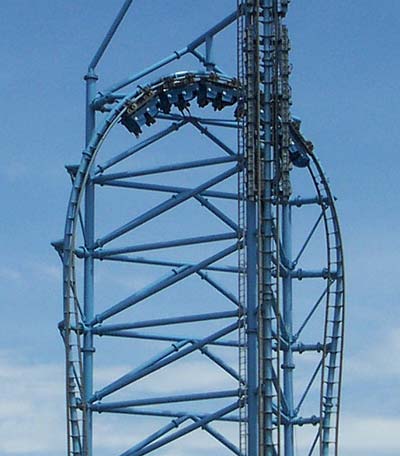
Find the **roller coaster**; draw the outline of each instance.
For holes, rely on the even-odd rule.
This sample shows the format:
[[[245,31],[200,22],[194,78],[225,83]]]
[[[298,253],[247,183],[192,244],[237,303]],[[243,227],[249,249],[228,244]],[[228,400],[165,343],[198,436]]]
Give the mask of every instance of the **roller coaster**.
[[[63,264],[63,319],[58,326],[65,346],[66,378],[67,456],[173,454],[204,454],[250,456],[339,455],[338,443],[344,328],[344,273],[342,243],[334,196],[311,142],[301,134],[301,121],[291,114],[289,39],[285,22],[289,0],[238,0],[233,12],[183,48],[109,88],[99,90],[96,68],[133,1],[126,0],[94,57],[86,75],[86,145],[79,164],[66,166],[72,182],[63,239],[53,243]],[[217,64],[214,42],[227,27],[236,28],[232,51],[237,56],[236,73],[229,75]],[[108,453],[102,453],[98,441],[111,422],[125,435]],[[188,63],[185,71],[169,71],[167,67],[178,60]]]

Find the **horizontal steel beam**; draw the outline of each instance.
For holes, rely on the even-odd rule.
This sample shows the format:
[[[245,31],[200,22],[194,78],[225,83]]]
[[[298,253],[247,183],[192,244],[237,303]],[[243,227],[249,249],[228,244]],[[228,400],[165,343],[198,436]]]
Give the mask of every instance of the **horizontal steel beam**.
[[[106,257],[101,260],[110,261],[118,261],[132,263],[152,265],[168,267],[175,267],[194,266],[194,263],[184,263],[173,261],[153,259],[141,257],[134,257],[126,255],[115,255],[110,257]],[[230,273],[237,273],[241,272],[237,266],[215,266],[211,265],[202,268],[201,270]]]
[[[188,336],[182,336],[170,335],[148,334],[142,333],[135,331],[126,330],[114,331],[103,331],[101,326],[92,330],[93,333],[102,336],[126,338],[157,341],[164,342],[182,342],[186,341],[195,342],[199,341],[199,339]],[[222,341],[218,341],[210,342],[209,345],[221,346],[226,347],[239,347],[239,343],[237,341],[229,340]]]
[[[289,271],[289,273],[292,278],[296,278],[300,280],[304,279],[305,278],[324,278],[322,279],[334,278],[337,276],[336,271],[331,271],[331,272],[326,268],[325,268],[321,270],[304,270],[300,268],[292,271]]]
[[[310,344],[300,343],[295,343],[291,344],[291,351],[300,353],[300,354],[304,352],[311,351],[320,352],[324,350],[324,344],[320,343]],[[282,349],[284,351],[288,350],[288,347],[283,346]]]
[[[144,328],[178,324],[205,321],[238,317],[240,312],[236,311],[229,311],[209,313],[188,315],[186,316],[173,317],[133,322],[103,325],[99,327],[99,331],[98,334],[104,333],[108,331],[117,331],[122,330]]]
[[[329,204],[330,200],[326,197],[304,197],[299,196],[292,198],[288,201],[291,206],[300,207],[304,205],[311,205],[316,204],[318,205]]]
[[[136,189],[140,190],[155,191],[167,193],[181,193],[189,190],[189,187],[184,187],[158,184],[129,181],[118,180],[116,181],[106,182],[101,185],[107,186]],[[220,191],[207,190],[198,194],[204,197],[210,197],[222,199],[234,200],[238,200],[238,195],[234,193],[224,192]]]
[[[97,413],[112,413],[132,415],[146,416],[163,417],[168,417],[175,418],[196,416],[202,418],[209,415],[203,413],[199,413],[199,411],[183,411],[161,410],[151,408],[118,408],[110,410],[105,410]],[[228,416],[221,417],[212,421],[221,421],[239,423],[237,422],[244,421],[238,416]],[[90,408],[96,413],[98,405],[93,404]]]
[[[128,253],[133,253],[145,251],[186,246],[216,242],[238,238],[238,234],[233,232],[225,233],[203,236],[172,240],[170,241],[163,241],[116,248],[100,249],[92,254],[93,257],[101,259],[109,256]],[[81,248],[77,250],[77,256],[89,256],[90,254]]]
[[[96,411],[100,412],[111,409],[120,408],[140,406],[156,405],[168,403],[172,403],[187,402],[208,400],[232,397],[239,397],[239,389],[235,390],[230,390],[209,392],[166,396],[122,401],[103,403],[96,405]]]
[[[95,176],[91,181],[97,184],[100,184],[114,180],[136,177],[140,177],[149,175],[190,169],[218,165],[240,161],[238,156],[231,156],[227,157],[223,157],[219,157],[201,160],[167,164],[168,165],[162,165],[150,168],[141,169],[134,171],[128,171],[106,174]]]
[[[291,419],[290,422],[292,424],[300,426],[308,424],[314,425],[314,426],[320,423],[320,418],[314,415],[310,417],[304,417],[306,418],[300,417]]]
[[[203,125],[207,125],[221,127],[231,128],[238,129],[238,123],[236,119],[224,119],[210,118],[206,118],[195,116],[183,116],[179,114],[171,113],[170,114],[158,113],[155,117],[162,120],[176,121],[179,120],[186,119],[190,122],[195,121]]]

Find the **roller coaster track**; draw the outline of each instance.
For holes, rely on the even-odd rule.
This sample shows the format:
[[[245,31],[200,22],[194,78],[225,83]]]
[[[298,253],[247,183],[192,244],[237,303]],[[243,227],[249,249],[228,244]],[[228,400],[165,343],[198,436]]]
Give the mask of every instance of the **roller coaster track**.
[[[342,242],[334,198],[326,177],[310,143],[300,133],[300,122],[290,115],[290,97],[287,29],[282,24],[288,2],[239,1],[238,10],[185,48],[152,67],[157,69],[188,53],[194,54],[205,67],[205,71],[184,71],[160,78],[150,84],[137,86],[129,94],[119,94],[119,89],[152,72],[151,68],[106,92],[90,99],[89,109],[103,113],[103,119],[89,137],[79,165],[67,167],[72,179],[63,240],[54,243],[63,261],[64,316],[59,326],[66,348],[67,456],[92,456],[95,439],[93,415],[107,414],[168,417],[173,420],[124,451],[121,456],[148,454],[202,428],[228,451],[245,456],[337,455],[343,352],[344,308],[344,272]],[[106,397],[198,351],[237,383],[236,388],[225,390],[146,398],[134,396],[103,403]],[[233,305],[235,309],[174,317],[166,316],[146,321],[108,323],[109,319],[193,276],[200,278]],[[101,336],[127,339],[171,342],[171,347],[94,392],[93,383],[95,339]],[[118,245],[113,244],[159,216],[179,208],[188,201],[196,201],[228,230],[221,233],[149,242]],[[95,314],[93,292],[94,264],[99,261],[172,268],[171,273]],[[97,186],[173,195],[96,239],[93,194]],[[166,164],[141,167],[126,165],[139,152],[190,126],[220,150],[218,156],[181,162],[172,157]],[[237,19],[238,29],[238,75],[228,77],[211,59],[211,38]],[[192,264],[183,260],[135,256],[136,253],[211,243],[225,247]],[[202,336],[181,336],[143,333],[137,329],[207,321],[223,321],[227,318],[234,321]],[[291,252],[292,212],[308,207],[319,208],[318,216],[295,257]],[[304,298],[293,293],[293,282],[305,283],[309,279],[319,279],[324,285],[321,295],[304,309],[302,319],[292,317]],[[214,411],[161,410],[147,407],[152,404],[204,401],[226,401]],[[300,268],[302,259],[322,227],[325,250],[320,269]],[[204,173],[222,166],[224,171],[204,174],[201,182],[191,186],[167,184],[159,177],[172,172],[187,173],[197,169]],[[138,141],[121,152],[107,156],[101,153],[113,131],[129,131]],[[316,355],[315,366],[305,383],[296,384],[294,358],[310,352]],[[315,194],[305,197],[291,197],[295,186],[291,179],[293,167],[309,179]],[[306,344],[301,337],[322,314],[320,339]],[[295,432],[315,425],[314,437],[296,451]],[[212,351],[212,347],[226,347],[237,352],[237,362],[233,365]],[[227,273],[235,279],[237,293],[214,278],[212,274]],[[237,437],[234,441],[212,425],[221,422],[235,426]],[[236,150],[216,134],[221,130],[237,132]],[[192,104],[201,109],[212,108],[217,115],[209,118],[192,113]],[[149,137],[148,132],[156,122],[169,124]],[[235,255],[237,265],[220,265],[219,260]],[[222,209],[218,203],[237,202],[235,211]],[[157,176],[159,184],[142,180],[142,176]],[[126,1],[119,15],[119,23],[131,3]],[[94,73],[88,72],[88,88],[96,79]],[[197,49],[203,42],[207,47],[205,57]],[[228,112],[231,118],[220,118],[219,111]],[[227,334],[236,334],[236,340],[226,339]],[[318,402],[311,395],[318,390]],[[213,188],[223,183],[226,188]]]

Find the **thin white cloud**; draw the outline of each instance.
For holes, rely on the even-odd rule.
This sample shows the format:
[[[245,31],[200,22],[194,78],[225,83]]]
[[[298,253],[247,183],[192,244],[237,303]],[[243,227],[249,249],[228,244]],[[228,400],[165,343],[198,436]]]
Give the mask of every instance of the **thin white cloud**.
[[[375,336],[374,343],[365,348],[362,352],[358,353],[357,356],[347,357],[345,360],[345,378],[352,382],[360,378],[364,380],[370,380],[374,378],[384,379],[396,379],[400,378],[400,365],[397,361],[400,357],[400,328],[393,328],[379,341]]]
[[[20,271],[12,267],[6,267],[2,266],[4,267],[0,267],[0,279],[7,281],[7,282],[12,281],[16,281],[20,280],[22,276]]]
[[[61,450],[64,440],[64,415],[62,411],[64,402],[63,375],[62,367],[52,364],[37,365],[15,358],[15,354],[8,352],[0,352],[0,382],[2,389],[2,399],[0,403],[0,454],[19,454],[27,455]],[[53,454],[62,454],[62,451]]]
[[[11,456],[49,454],[60,456],[65,453],[64,370],[62,364],[37,364],[17,356],[14,352],[0,351],[0,382],[2,389],[2,399],[0,403],[0,454]],[[376,416],[372,417],[347,415],[343,417],[341,424],[341,450],[343,454],[368,456],[376,454],[397,455],[400,450],[397,433],[400,428],[400,417]],[[165,424],[163,419],[154,419],[123,417],[102,414],[96,420],[96,444],[99,456],[111,452],[117,454]],[[200,391],[210,387],[214,389],[223,388],[225,380],[211,364],[209,369],[196,361],[185,360],[177,370],[171,370],[171,374],[166,376],[162,384],[154,378],[141,388],[141,394],[160,393],[165,389],[174,390],[177,376],[183,376],[183,380],[191,384],[191,389]],[[203,452],[224,451],[217,442],[204,437],[204,433],[196,432],[190,438],[186,438],[161,452],[164,456]],[[308,446],[317,428],[304,426],[297,436],[297,446],[300,451]],[[99,374],[103,380],[115,377],[126,371],[126,366],[118,366],[100,370]],[[203,369],[202,375],[193,376],[199,368]],[[393,341],[398,341],[397,335],[393,335]]]
[[[65,428],[64,369],[62,364],[33,363],[9,351],[0,351],[0,381],[3,395],[0,404],[0,454],[9,455],[24,455],[51,454],[55,456],[63,455],[65,451]],[[166,423],[163,419],[152,420],[143,418],[138,419],[102,414],[96,421],[96,445],[100,454],[121,451],[131,446]],[[226,376],[210,364],[208,369],[205,364],[194,361],[185,361],[180,364],[178,368],[165,375],[162,384],[155,378],[140,386],[140,393],[147,395],[169,391],[182,392],[176,385],[177,376],[191,384],[190,391],[201,391],[210,386],[214,389],[223,388]],[[218,448],[219,444],[211,439],[204,440],[200,433],[192,439],[184,439],[178,446],[182,446],[182,455],[189,448],[204,448],[208,450]],[[103,380],[114,379],[127,371],[126,365],[99,369],[98,376]],[[193,376],[194,372],[198,372],[201,367],[202,375]]]
[[[341,426],[341,447],[344,455],[353,452],[358,452],[367,456],[371,455],[390,454],[394,456],[400,454],[400,443],[398,438],[398,434],[400,427],[400,416],[396,418],[384,417],[349,416],[343,418]]]

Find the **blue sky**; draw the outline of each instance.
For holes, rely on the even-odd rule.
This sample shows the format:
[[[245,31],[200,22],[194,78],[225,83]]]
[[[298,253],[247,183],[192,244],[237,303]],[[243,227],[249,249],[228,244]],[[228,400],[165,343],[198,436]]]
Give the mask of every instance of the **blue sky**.
[[[400,249],[398,226],[400,222],[398,187],[399,177],[398,152],[399,84],[398,33],[400,18],[400,4],[394,0],[384,0],[378,4],[372,0],[331,2],[293,0],[288,21],[292,45],[293,113],[302,118],[304,134],[313,141],[336,194],[345,243],[348,297],[345,373],[343,407],[343,454],[351,456],[394,455],[400,453],[395,431],[400,427],[400,390],[399,386],[400,324],[397,253]],[[5,399],[0,405],[0,453],[5,455],[64,454],[62,347],[57,331],[57,323],[61,318],[61,280],[59,262],[49,243],[61,236],[70,185],[63,164],[78,162],[84,139],[84,87],[82,78],[88,63],[121,2],[100,0],[2,0],[0,20],[0,53],[2,64],[0,92],[3,105],[0,115],[2,160],[0,171],[3,222],[0,236],[3,259],[0,268],[3,325],[0,340],[0,378]],[[100,81],[105,86],[178,49],[233,9],[236,2],[231,0],[142,1],[136,0],[119,33],[99,67]],[[229,32],[219,43],[219,52],[233,46]],[[220,52],[222,63],[230,65],[228,54]]]

